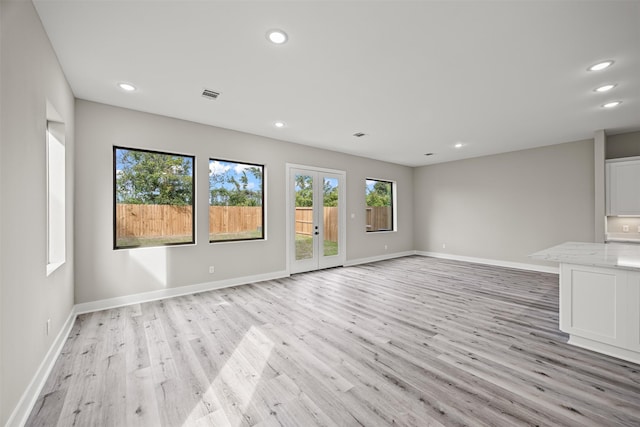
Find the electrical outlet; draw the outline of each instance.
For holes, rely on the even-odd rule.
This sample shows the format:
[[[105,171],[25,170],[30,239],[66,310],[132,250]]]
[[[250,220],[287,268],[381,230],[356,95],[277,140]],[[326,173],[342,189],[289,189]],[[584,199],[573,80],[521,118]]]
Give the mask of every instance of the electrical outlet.
[[[50,327],[51,319],[48,319],[46,323],[46,335],[48,336],[50,332]]]
[[[446,244],[443,243],[442,246],[443,250],[444,249],[446,248]]]
[[[209,273],[211,274],[215,273],[215,267],[213,266],[209,266]]]
[[[386,250],[388,249],[388,245],[385,244],[384,247],[385,251]]]
[[[623,232],[628,232],[629,230],[629,225],[623,225],[622,228],[623,228]]]

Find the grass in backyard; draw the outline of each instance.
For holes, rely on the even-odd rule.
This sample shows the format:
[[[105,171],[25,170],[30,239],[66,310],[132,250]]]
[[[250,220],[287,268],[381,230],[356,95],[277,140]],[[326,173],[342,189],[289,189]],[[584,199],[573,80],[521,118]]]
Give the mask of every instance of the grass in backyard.
[[[296,234],[296,260],[309,259],[313,257],[313,241],[312,236],[304,235],[300,234]],[[324,256],[333,256],[338,254],[338,243],[325,240],[324,245],[323,252]]]
[[[188,235],[187,236],[182,235],[178,236],[148,237],[118,237],[116,241],[116,248],[129,248],[144,247],[161,246],[179,244],[187,244],[192,243],[192,236]]]
[[[209,237],[210,242],[219,241],[243,240],[248,239],[261,239],[263,238],[261,230],[252,230],[244,232],[236,233],[218,233],[210,234]]]

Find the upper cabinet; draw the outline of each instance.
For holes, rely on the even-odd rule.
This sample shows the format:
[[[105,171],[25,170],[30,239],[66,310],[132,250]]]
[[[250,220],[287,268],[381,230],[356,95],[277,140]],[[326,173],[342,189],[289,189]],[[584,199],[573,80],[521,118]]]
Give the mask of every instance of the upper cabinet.
[[[640,215],[640,157],[633,157],[633,158],[610,160],[606,162],[606,193],[607,215]]]

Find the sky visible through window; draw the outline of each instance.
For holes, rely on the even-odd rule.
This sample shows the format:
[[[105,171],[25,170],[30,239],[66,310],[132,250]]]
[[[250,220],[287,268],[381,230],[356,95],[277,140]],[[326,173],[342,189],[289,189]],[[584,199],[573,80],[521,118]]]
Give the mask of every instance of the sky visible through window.
[[[210,159],[209,164],[209,174],[210,192],[209,201],[210,205],[226,206],[262,206],[263,190],[263,173],[264,167],[260,165],[251,164],[220,160],[214,159]]]
[[[218,176],[234,177],[239,183],[245,171],[248,180],[247,187],[248,190],[259,190],[262,184],[262,177],[257,177],[249,171],[253,167],[258,167],[255,165],[245,164],[233,162],[216,160],[210,160],[209,165],[209,177]],[[225,181],[226,182],[219,184],[228,190],[233,190],[235,187],[233,183]]]
[[[209,159],[209,194],[210,216],[210,242],[237,240],[264,239],[263,184],[263,178],[264,166],[260,165],[213,159]]]

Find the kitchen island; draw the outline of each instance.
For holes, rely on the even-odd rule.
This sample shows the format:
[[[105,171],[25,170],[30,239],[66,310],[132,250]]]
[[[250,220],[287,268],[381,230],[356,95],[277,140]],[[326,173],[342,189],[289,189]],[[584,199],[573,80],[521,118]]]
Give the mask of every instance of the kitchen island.
[[[569,242],[534,253],[530,257],[536,260],[558,262],[560,266],[560,293],[559,316],[560,329],[570,335],[569,343],[578,346],[640,364],[640,245]]]

